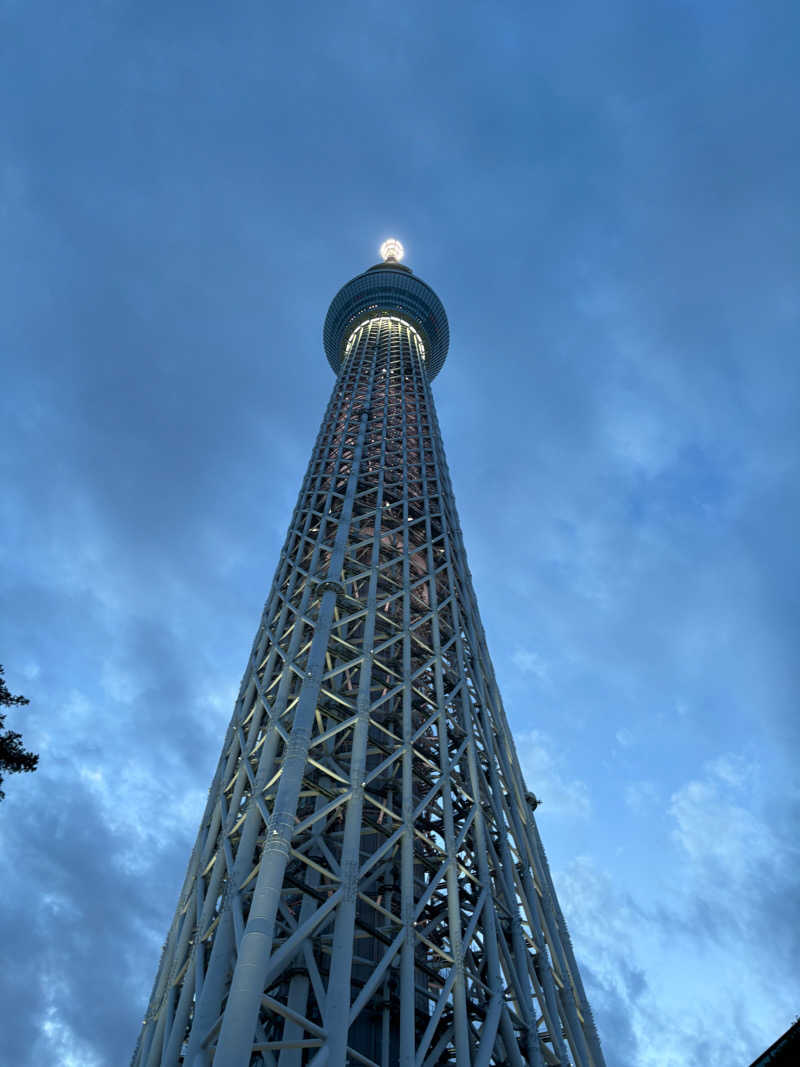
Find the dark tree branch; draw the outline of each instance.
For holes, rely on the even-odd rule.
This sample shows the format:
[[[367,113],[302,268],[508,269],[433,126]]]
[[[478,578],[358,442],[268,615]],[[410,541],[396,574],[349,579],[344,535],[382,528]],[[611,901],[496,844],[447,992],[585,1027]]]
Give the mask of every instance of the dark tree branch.
[[[7,773],[30,772],[35,770],[38,764],[39,756],[24,749],[21,740],[22,735],[18,732],[4,729],[5,725],[5,714],[0,714],[0,801],[6,796],[2,789],[3,775]],[[10,693],[4,679],[4,669],[0,664],[0,706],[5,707],[24,705],[29,704],[29,700],[23,695],[14,695]]]

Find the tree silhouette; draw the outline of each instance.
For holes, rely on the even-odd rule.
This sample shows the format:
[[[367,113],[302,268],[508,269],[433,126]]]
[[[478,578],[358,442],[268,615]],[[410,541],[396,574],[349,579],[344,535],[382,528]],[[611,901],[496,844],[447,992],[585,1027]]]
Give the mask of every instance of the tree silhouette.
[[[21,742],[21,734],[11,730],[5,730],[5,714],[0,712],[0,801],[6,796],[2,789],[3,775],[7,773],[28,772],[35,770],[38,763],[39,755],[24,749]],[[13,695],[9,692],[3,676],[5,671],[0,664],[0,707],[27,705],[30,701],[22,695]]]

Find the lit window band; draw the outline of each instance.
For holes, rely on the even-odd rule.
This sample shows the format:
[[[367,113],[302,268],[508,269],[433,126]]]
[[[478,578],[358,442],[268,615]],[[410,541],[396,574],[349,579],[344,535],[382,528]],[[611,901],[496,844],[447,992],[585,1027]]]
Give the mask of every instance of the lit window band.
[[[397,316],[379,315],[361,322],[351,333],[346,342],[344,351],[345,359],[349,356],[366,329],[367,332],[374,323],[380,328],[388,327],[393,332],[397,331],[402,337],[402,330],[397,329],[404,326],[409,344],[417,353],[423,362],[426,358],[425,346],[421,336],[415,328],[406,320]]]

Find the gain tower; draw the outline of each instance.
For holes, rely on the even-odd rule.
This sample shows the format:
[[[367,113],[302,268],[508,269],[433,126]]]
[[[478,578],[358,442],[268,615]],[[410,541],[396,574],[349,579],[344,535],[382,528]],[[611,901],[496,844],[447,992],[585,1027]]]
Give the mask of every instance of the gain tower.
[[[473,590],[431,391],[448,351],[449,323],[437,294],[401,263],[402,245],[390,239],[381,248],[384,261],[349,281],[334,298],[324,324],[324,347],[337,379],[308,467],[246,669],[133,1060],[134,1067],[345,1067],[510,1066],[604,1067],[602,1053],[533,816],[536,798],[526,789],[493,672]]]

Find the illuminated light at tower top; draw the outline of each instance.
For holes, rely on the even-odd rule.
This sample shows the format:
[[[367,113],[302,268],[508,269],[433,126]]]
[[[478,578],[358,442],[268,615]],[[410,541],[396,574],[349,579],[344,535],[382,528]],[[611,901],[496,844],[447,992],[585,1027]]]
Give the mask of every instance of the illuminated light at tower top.
[[[405,251],[401,242],[395,238],[389,238],[380,245],[380,255],[384,261],[400,261],[404,258]]]

